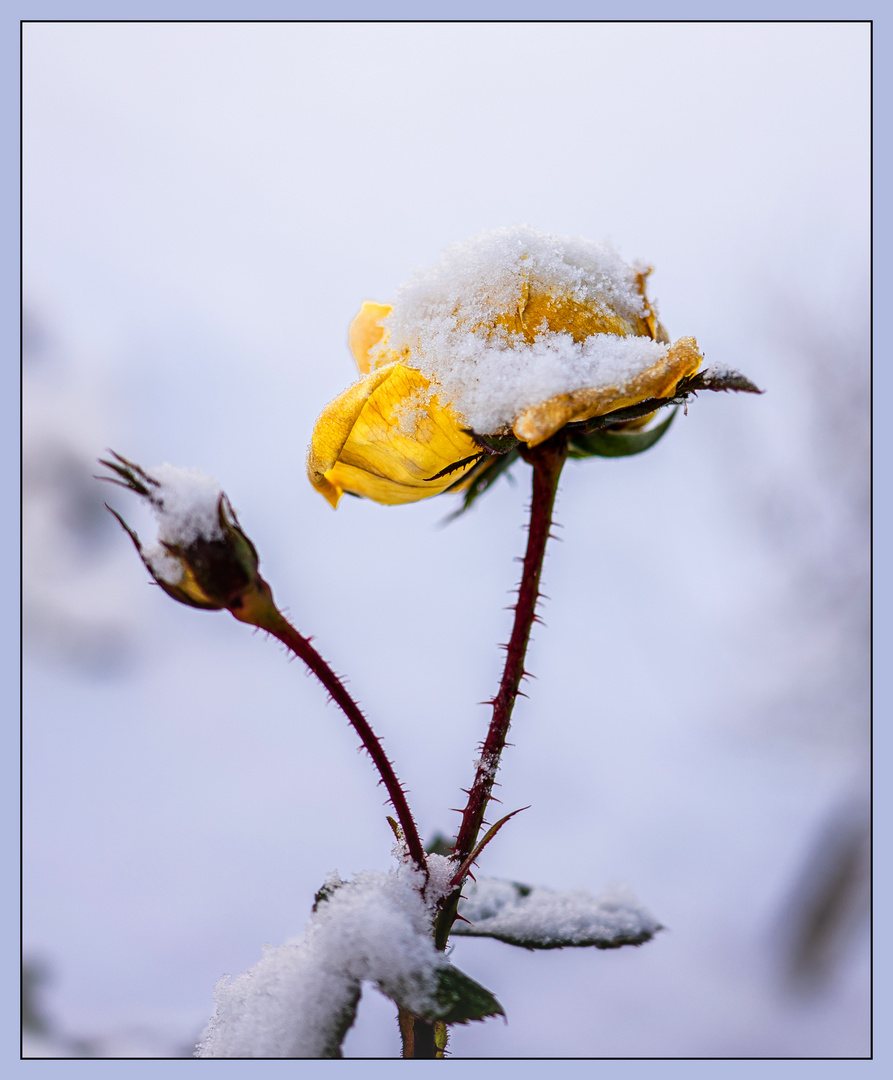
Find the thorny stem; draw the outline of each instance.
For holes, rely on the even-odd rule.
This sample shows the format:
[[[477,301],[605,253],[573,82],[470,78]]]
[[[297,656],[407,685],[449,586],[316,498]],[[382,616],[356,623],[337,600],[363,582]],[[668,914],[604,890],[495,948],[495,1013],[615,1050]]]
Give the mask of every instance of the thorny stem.
[[[539,596],[539,585],[544,556],[552,522],[552,515],[559,477],[567,455],[566,437],[563,431],[534,449],[524,448],[521,453],[534,469],[528,538],[511,636],[507,646],[505,667],[497,695],[493,700],[493,713],[486,739],[483,745],[474,781],[470,790],[455,848],[455,859],[461,864],[474,850],[484,819],[507,736],[513,708],[525,670],[524,663]]]
[[[424,849],[402,787],[377,736],[340,679],[307,638],[298,632],[277,609],[270,598],[258,596],[258,604],[248,603],[242,610],[230,609],[235,617],[270,633],[280,641],[312,671],[347,717],[373,761],[394,807],[410,856],[428,880],[428,870]],[[263,583],[268,594],[270,588]]]
[[[539,584],[560,474],[567,456],[567,439],[562,431],[534,449],[523,448],[521,452],[534,471],[527,545],[511,637],[507,646],[505,667],[496,697],[492,701],[493,713],[457,838],[454,857],[459,866],[473,853],[491,796],[520,683],[525,674],[524,663],[539,596]],[[310,643],[269,603],[252,612],[232,612],[236,617],[265,629],[285,644],[315,674],[351,722],[378,769],[396,811],[410,855],[427,877],[427,860],[403,791],[375,734],[337,676]],[[447,1025],[424,1020],[401,1008],[398,1015],[404,1058],[421,1059],[443,1057],[448,1033]],[[444,950],[458,909],[461,884],[445,900],[435,926],[435,945]]]
[[[539,595],[539,584],[544,556],[552,522],[552,514],[560,474],[567,456],[566,438],[563,432],[535,448],[522,450],[523,457],[533,466],[533,486],[528,537],[512,632],[507,648],[505,666],[498,693],[493,700],[493,714],[463,817],[453,857],[460,868],[475,849],[505,744],[513,707],[524,673],[524,662]],[[401,1010],[399,1020],[405,1058],[442,1057],[446,1046],[447,1028],[442,1031],[442,1048],[438,1043],[435,1025]],[[435,925],[435,944],[441,951],[446,948],[452,926],[456,918],[462,883],[443,900]]]

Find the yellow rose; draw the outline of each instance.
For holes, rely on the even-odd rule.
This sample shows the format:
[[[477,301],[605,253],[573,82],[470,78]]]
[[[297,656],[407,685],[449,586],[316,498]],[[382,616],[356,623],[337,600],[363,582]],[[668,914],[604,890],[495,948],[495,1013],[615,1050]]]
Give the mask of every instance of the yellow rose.
[[[672,398],[680,381],[696,372],[703,360],[694,338],[682,338],[672,345],[644,291],[648,271],[625,265],[611,249],[541,234],[520,226],[491,233],[448,251],[441,263],[403,286],[393,307],[365,302],[351,326],[348,341],[362,377],[324,410],[315,426],[307,462],[310,481],[335,507],[344,491],[390,505],[415,501],[461,485],[484,454],[483,437],[508,437],[534,447],[565,427],[654,399]],[[632,421],[633,426],[647,422],[647,416]]]

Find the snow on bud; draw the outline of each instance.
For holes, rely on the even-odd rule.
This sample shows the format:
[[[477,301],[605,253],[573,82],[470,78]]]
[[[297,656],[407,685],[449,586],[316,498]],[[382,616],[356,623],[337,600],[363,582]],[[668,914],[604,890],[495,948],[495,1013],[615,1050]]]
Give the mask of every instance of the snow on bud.
[[[165,464],[147,471],[112,451],[115,461],[101,460],[117,477],[98,477],[137,493],[151,506],[159,525],[158,537],[153,545],[144,547],[136,534],[115,510],[109,509],[131,538],[143,562],[158,585],[173,599],[190,606],[211,610],[227,609],[245,622],[247,613],[273,603],[269,588],[258,572],[258,554],[253,544],[240,527],[231,503],[215,481],[199,472]]]

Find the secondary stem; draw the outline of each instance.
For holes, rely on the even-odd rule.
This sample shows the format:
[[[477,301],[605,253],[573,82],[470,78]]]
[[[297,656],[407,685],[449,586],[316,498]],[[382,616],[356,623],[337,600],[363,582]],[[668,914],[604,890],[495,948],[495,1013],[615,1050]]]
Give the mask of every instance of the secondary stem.
[[[237,618],[267,631],[279,640],[305,664],[321,682],[334,701],[341,709],[359,736],[364,747],[374,762],[396,813],[410,855],[427,880],[428,872],[424,849],[402,787],[380,742],[358,706],[339,678],[307,638],[300,634],[275,607],[271,597],[269,603],[260,602],[253,610],[232,611]]]
[[[398,1022],[402,1046],[402,1059],[443,1059],[446,1042],[446,1025],[441,1022],[431,1022],[423,1020],[399,1006],[398,1011]]]
[[[552,515],[559,477],[567,455],[566,437],[560,433],[538,447],[521,449],[523,456],[532,465],[533,479],[528,540],[511,637],[507,646],[505,667],[497,695],[492,701],[493,714],[466,806],[456,843],[455,856],[460,864],[474,850],[484,819],[507,736],[513,708],[524,673],[524,663],[531,630],[535,618],[543,560],[552,522]]]
[[[536,448],[522,448],[522,454],[532,467],[533,479],[528,539],[511,636],[506,649],[506,663],[497,695],[492,701],[493,713],[465,810],[455,848],[456,864],[461,864],[474,851],[490,799],[520,685],[525,674],[524,663],[539,596],[539,584],[560,474],[567,456],[566,437],[560,433]],[[307,639],[294,629],[271,603],[259,611],[232,612],[237,617],[272,633],[310,668],[351,722],[377,767],[400,823],[411,857],[427,876],[427,863],[421,842],[402,788],[377,737],[340,680]],[[436,1058],[444,1053],[446,1030],[437,1038],[437,1026],[401,1009],[399,1018],[404,1058]],[[435,943],[445,949],[457,909],[460,891],[458,887],[445,901],[435,928]]]

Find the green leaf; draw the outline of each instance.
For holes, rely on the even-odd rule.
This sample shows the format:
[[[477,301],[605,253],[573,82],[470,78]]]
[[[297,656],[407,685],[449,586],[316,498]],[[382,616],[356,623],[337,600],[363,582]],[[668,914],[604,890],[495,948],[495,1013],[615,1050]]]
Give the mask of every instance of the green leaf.
[[[503,1009],[495,997],[481,985],[454,966],[449,965],[438,969],[436,973],[437,985],[435,996],[436,1005],[434,1013],[423,1018],[430,1020],[440,1020],[448,1024],[462,1024],[472,1021],[480,1021],[490,1016],[505,1015]]]
[[[447,1024],[461,1024],[495,1015],[504,1015],[503,1009],[492,993],[451,964],[445,962],[433,970],[424,968],[413,973],[401,972],[396,978],[377,982],[378,989],[402,1009],[428,1022],[441,1021]]]
[[[456,922],[451,933],[459,936],[489,937],[530,950],[575,947],[617,948],[626,945],[639,945],[651,939],[662,927],[630,894],[621,892],[596,898],[582,890],[561,891],[495,879],[481,878],[470,887],[467,896],[459,903],[458,914],[468,922]]]
[[[311,912],[316,912],[321,904],[327,902],[336,891],[347,883],[343,881],[335,875],[331,875],[315,894]]]
[[[357,983],[352,994],[342,1005],[340,1009],[327,1018],[328,1022],[325,1043],[320,1053],[320,1058],[328,1058],[337,1059],[344,1058],[341,1048],[348,1032],[356,1020],[356,1016],[361,993],[361,985]]]
[[[569,437],[596,432],[601,432],[631,420],[641,419],[668,405],[679,404],[686,400],[686,395],[681,397],[661,399],[655,398],[645,400],[584,421],[572,423],[567,426]]]
[[[615,431],[608,429],[588,433],[571,431],[569,442],[569,456],[576,458],[584,458],[593,456],[606,457],[618,457],[635,455],[648,450],[666,434],[676,414],[675,409],[667,419],[655,427],[647,430]]]

